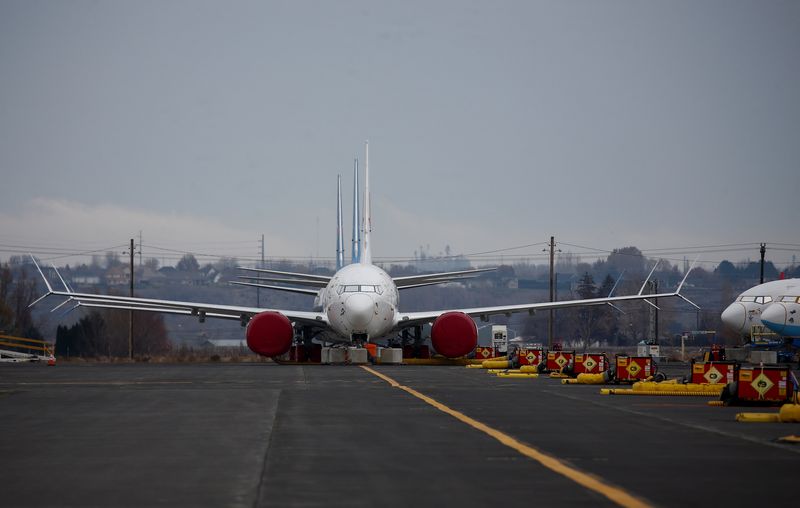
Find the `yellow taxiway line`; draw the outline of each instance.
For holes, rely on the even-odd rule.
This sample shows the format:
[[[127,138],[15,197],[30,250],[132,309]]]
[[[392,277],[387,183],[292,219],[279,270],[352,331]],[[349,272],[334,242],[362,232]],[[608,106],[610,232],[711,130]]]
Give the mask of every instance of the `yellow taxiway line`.
[[[402,385],[393,379],[367,366],[361,366],[361,368],[387,382],[393,387],[400,389],[420,399],[439,410],[476,429],[486,434],[523,455],[536,461],[545,467],[573,481],[586,488],[604,496],[616,504],[628,508],[650,507],[648,503],[618,487],[611,485],[599,478],[588,473],[579,470],[554,457],[525,444],[510,436],[445,405],[407,386]]]

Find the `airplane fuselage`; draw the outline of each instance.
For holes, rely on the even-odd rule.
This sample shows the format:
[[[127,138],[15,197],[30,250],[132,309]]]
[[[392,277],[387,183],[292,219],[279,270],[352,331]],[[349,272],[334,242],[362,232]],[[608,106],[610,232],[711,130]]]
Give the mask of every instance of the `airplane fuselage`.
[[[326,315],[331,330],[344,341],[358,340],[363,341],[384,336],[395,327],[398,307],[399,293],[393,280],[384,270],[371,264],[355,263],[344,267],[333,276],[327,286],[320,293],[319,304]]]
[[[800,307],[798,300],[800,296],[800,279],[786,279],[769,282],[755,286],[743,292],[722,312],[721,319],[725,324],[743,334],[749,334],[753,326],[763,325],[778,334],[789,336],[800,336]]]

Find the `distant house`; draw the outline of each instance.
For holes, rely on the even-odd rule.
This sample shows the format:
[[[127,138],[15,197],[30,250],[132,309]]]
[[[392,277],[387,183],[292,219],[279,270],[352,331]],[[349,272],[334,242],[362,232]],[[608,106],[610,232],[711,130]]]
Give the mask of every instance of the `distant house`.
[[[115,266],[107,270],[105,274],[105,278],[106,284],[110,286],[123,285],[129,284],[129,271],[125,266],[119,265],[121,266]]]
[[[98,285],[101,281],[101,277],[96,275],[80,275],[71,277],[71,282],[75,285]]]

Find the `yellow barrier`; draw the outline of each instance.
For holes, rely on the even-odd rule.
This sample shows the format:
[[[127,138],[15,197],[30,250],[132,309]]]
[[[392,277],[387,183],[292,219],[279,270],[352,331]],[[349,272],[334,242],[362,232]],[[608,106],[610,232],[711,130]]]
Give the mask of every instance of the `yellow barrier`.
[[[737,422],[774,423],[780,422],[779,415],[775,413],[738,413],[735,418]]]
[[[510,378],[531,378],[531,379],[540,377],[538,373],[522,373],[512,372],[508,373],[503,372],[496,374],[497,377]]]
[[[562,384],[603,384],[607,382],[607,380],[604,373],[581,373],[574,379],[562,379]]]
[[[800,404],[784,404],[778,413],[738,413],[736,416],[736,421],[745,422],[756,422],[760,423],[767,422],[771,423],[775,422],[788,423],[800,423]]]
[[[539,366],[533,365],[524,365],[519,368],[520,372],[525,373],[537,373],[539,372],[538,367]]]
[[[689,383],[685,384],[669,383],[641,382],[633,383],[632,389],[635,391],[656,391],[679,392],[714,392],[718,396],[726,385],[724,384],[697,384]]]
[[[507,360],[486,360],[482,362],[482,367],[485,369],[501,369],[510,367],[510,362]]]
[[[634,395],[669,396],[702,396],[715,397],[719,396],[719,392],[715,391],[676,391],[654,390],[614,389],[601,389],[599,394],[606,395]]]

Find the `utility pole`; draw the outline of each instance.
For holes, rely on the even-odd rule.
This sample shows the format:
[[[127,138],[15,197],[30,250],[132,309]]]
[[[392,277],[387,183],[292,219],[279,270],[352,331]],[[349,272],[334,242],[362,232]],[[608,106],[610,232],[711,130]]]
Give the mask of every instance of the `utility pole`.
[[[549,301],[554,303],[555,299],[554,269],[554,253],[555,247],[554,236],[551,236],[550,241],[550,262],[549,269],[550,267],[549,276]],[[548,348],[551,349],[553,344],[554,316],[554,311],[551,307],[549,311],[548,334]]]
[[[765,260],[766,244],[761,242],[760,247],[760,283],[763,284],[764,282],[764,266]]]
[[[130,296],[134,297],[134,258],[135,254],[134,245],[134,239],[131,237],[130,242]],[[133,311],[129,309],[129,325],[128,348],[128,355],[129,359],[133,359]]]
[[[653,306],[650,307],[650,313],[649,334],[656,344],[658,343],[659,329],[659,310],[657,306],[658,300],[654,299]],[[648,283],[651,288],[651,294],[658,294],[658,280],[653,280]]]

